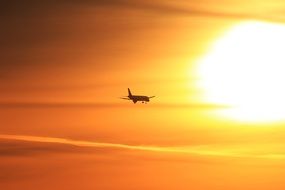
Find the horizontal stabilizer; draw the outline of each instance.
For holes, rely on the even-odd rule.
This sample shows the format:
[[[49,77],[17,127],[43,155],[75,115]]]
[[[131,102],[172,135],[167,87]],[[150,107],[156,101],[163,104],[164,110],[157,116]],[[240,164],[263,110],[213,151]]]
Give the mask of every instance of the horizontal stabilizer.
[[[154,98],[156,96],[149,96],[151,97],[147,97],[150,98]]]

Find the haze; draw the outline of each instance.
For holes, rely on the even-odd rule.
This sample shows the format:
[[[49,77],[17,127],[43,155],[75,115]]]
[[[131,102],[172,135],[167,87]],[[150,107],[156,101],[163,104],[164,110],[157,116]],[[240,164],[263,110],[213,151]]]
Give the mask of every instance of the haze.
[[[197,71],[200,59],[205,57],[215,42],[241,23],[249,21],[263,22],[284,25],[284,2],[279,0],[263,1],[209,0],[197,1],[101,0],[81,0],[67,1],[63,0],[21,1],[14,0],[2,2],[0,10],[1,29],[0,46],[0,171],[0,189],[10,190],[31,189],[64,189],[68,190],[87,189],[154,189],[193,189],[197,190],[208,189],[218,190],[229,189],[285,189],[283,181],[285,161],[284,120],[282,113],[278,121],[263,122],[246,122],[229,118],[216,114],[221,110],[227,110],[229,105],[205,101],[205,89],[200,88],[201,77]],[[118,98],[127,95],[127,88],[131,88],[133,93],[155,97],[148,104],[134,103]],[[236,96],[228,98],[232,100],[240,97],[237,90]],[[263,109],[262,105],[256,105],[255,110]]]

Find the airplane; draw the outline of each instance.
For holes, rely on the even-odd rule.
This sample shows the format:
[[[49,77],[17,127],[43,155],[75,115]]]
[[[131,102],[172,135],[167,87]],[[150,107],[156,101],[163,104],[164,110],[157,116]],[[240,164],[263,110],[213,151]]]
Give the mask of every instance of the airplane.
[[[150,101],[150,98],[154,98],[156,96],[149,96],[151,97],[139,95],[132,95],[131,91],[128,87],[128,96],[124,97],[121,97],[121,99],[130,100],[132,100],[134,104],[139,101],[143,102],[141,103],[146,103]]]

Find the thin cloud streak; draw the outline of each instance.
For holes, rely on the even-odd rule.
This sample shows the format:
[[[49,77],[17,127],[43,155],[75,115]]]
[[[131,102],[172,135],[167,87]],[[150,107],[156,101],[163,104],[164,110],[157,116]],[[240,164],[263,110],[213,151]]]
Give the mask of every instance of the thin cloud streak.
[[[277,17],[277,15],[275,15],[269,16],[265,14],[261,14],[245,12],[235,12],[227,11],[229,12],[223,11],[214,11],[216,10],[210,11],[202,8],[188,7],[184,7],[178,6],[168,5],[164,3],[149,3],[139,2],[127,1],[124,3],[129,6],[134,8],[153,11],[155,12],[164,13],[170,15],[179,15],[209,17],[236,19],[246,20],[250,19],[263,20],[275,22],[284,22],[285,20],[284,18]]]
[[[157,146],[135,145],[122,144],[118,143],[111,143],[91,141],[74,140],[70,139],[49,137],[35,136],[13,135],[0,135],[0,139],[5,140],[9,140],[29,142],[40,143],[53,143],[63,145],[69,145],[77,147],[92,148],[104,148],[121,149],[139,151],[145,151],[167,153],[177,153],[194,155],[199,156],[209,156],[222,157],[243,158],[278,159],[285,159],[285,153],[279,152],[278,151],[274,152],[270,152],[262,151],[264,152],[259,152],[250,147],[250,146],[245,149],[242,149],[229,146],[220,148],[214,145],[189,146],[177,147]]]
[[[29,12],[37,14],[42,14],[42,12],[49,14],[54,11],[54,9],[59,7],[63,8],[72,6],[77,7],[81,6],[90,7],[101,7],[106,8],[111,7],[120,8],[139,9],[139,10],[156,12],[161,14],[174,15],[183,15],[195,16],[224,18],[239,19],[253,19],[273,21],[280,22],[284,22],[285,20],[284,18],[280,18],[280,12],[277,11],[277,15],[273,15],[272,11],[269,17],[267,13],[262,14],[258,13],[246,12],[236,12],[230,11],[212,10],[212,11],[202,8],[195,6],[195,4],[184,7],[180,6],[178,2],[176,6],[175,4],[168,4],[162,1],[152,1],[130,0],[94,0],[96,1],[84,0],[81,1],[77,0],[71,2],[66,0],[56,1],[41,1],[29,0],[28,2],[16,1],[6,2],[3,7],[3,9],[0,14],[9,15],[11,16],[11,13],[17,16],[21,15],[24,13],[27,15],[34,15]]]
[[[131,102],[123,103],[94,103],[90,102],[82,103],[52,103],[54,102],[46,103],[45,102],[41,103],[19,102],[18,102],[13,102],[9,103],[0,103],[0,109],[9,108],[70,108],[74,107],[74,108],[78,107],[93,108],[126,108],[131,107],[129,108],[134,108],[134,106],[138,107]],[[151,102],[149,106],[148,104],[147,107],[152,108],[183,108],[188,109],[186,108],[197,109],[219,109],[228,108],[230,107],[225,105],[207,104],[178,104],[172,103],[174,104],[166,103],[155,103],[151,104]]]
[[[56,143],[60,144],[71,145],[80,147],[84,147],[105,148],[116,148],[120,149],[137,150],[145,151],[164,152],[169,152],[186,153],[190,153],[193,151],[186,151],[180,150],[170,147],[149,146],[137,145],[131,145],[115,143],[108,143],[100,142],[88,141],[74,140],[62,138],[47,137],[33,136],[12,135],[0,135],[0,139],[13,140],[24,141],[31,142],[52,143]]]

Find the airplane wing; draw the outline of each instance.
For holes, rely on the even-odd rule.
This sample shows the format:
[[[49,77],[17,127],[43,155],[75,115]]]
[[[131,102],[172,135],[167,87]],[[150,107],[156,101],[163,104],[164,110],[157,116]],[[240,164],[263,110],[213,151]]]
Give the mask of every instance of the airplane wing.
[[[150,98],[154,98],[156,96],[149,96],[151,97],[147,97]]]
[[[129,98],[125,97],[120,97],[120,99],[129,100],[131,100]]]

